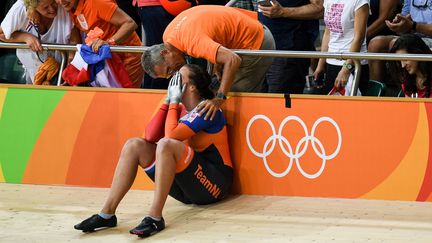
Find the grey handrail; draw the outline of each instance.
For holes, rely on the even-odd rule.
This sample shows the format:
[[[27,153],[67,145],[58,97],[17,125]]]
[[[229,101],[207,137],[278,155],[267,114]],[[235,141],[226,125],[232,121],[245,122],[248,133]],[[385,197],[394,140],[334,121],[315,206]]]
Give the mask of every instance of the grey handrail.
[[[234,52],[240,55],[257,56],[285,57],[288,58],[323,58],[346,59],[351,59],[384,60],[404,60],[427,61],[432,61],[432,55],[422,54],[406,54],[372,53],[366,53],[344,52],[340,53],[334,52],[299,51],[266,50],[245,50],[233,49]],[[119,52],[142,53],[149,47],[141,46],[111,46],[111,52]],[[44,44],[41,45],[44,50],[71,51],[76,51],[76,45]],[[23,43],[10,43],[0,42],[0,48],[19,49],[29,49],[27,45]]]
[[[238,54],[242,55],[261,56],[281,57],[292,58],[325,58],[342,59],[340,60],[349,59],[354,59],[381,60],[404,60],[427,61],[432,61],[432,55],[424,54],[409,54],[369,53],[345,52],[328,52],[306,51],[291,51],[269,50],[240,50],[234,49],[233,51]]]
[[[365,59],[370,60],[392,60],[396,61],[403,60],[428,61],[432,61],[432,55],[422,54],[411,54],[367,53],[362,53],[344,52],[340,53],[330,52],[300,51],[263,50],[246,50],[234,49],[233,51],[239,55],[256,56],[278,57],[285,58],[329,58],[345,60],[348,59],[353,59],[355,67],[354,78],[354,82],[349,95],[356,95],[358,88],[361,69],[361,65],[359,60]],[[43,44],[42,44],[42,49],[49,51],[62,51],[62,62],[60,68],[60,73],[62,73],[66,61],[64,51],[75,51],[77,50],[75,45]],[[148,48],[144,46],[111,46],[111,51],[114,52],[142,53]],[[10,43],[0,42],[0,48],[19,49],[30,49],[25,43]],[[58,86],[61,82],[61,75],[59,75]],[[212,69],[211,64],[206,69],[211,70]]]
[[[52,44],[41,44],[43,50],[48,51],[59,51],[61,56],[61,61],[59,69],[59,73],[57,81],[57,86],[60,86],[62,82],[62,78],[61,75],[66,65],[66,56],[65,51],[78,51],[75,45]],[[115,46],[112,46],[111,49],[112,52],[118,52],[141,53],[145,51],[146,47],[140,46],[142,47],[136,46],[123,46],[119,47]],[[0,42],[0,48],[15,49],[29,49],[28,44],[18,43],[12,43]]]
[[[42,48],[47,51],[75,51],[77,50],[76,45],[53,44],[52,44],[41,44]],[[112,52],[123,52],[138,53],[142,53],[148,48],[144,46],[112,46],[110,47]],[[12,43],[0,42],[0,48],[19,49],[28,49],[30,48],[26,45],[28,44],[20,43]]]

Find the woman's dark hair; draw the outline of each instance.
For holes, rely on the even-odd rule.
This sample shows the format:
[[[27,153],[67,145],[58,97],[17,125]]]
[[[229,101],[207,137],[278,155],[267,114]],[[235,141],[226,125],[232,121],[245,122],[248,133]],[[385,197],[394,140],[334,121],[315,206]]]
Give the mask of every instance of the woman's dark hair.
[[[389,53],[394,53],[399,50],[404,50],[410,54],[432,54],[431,50],[419,36],[412,34],[405,34],[397,38]],[[417,93],[416,79],[416,75],[410,75],[406,70],[402,68],[400,61],[393,61],[389,63],[389,71],[393,79],[405,84],[405,91],[412,93]],[[418,67],[421,73],[427,77],[425,83],[423,84],[426,88],[426,97],[430,97],[430,83],[432,79],[432,62],[418,61]]]
[[[206,99],[212,99],[214,98],[214,94],[212,90],[209,87],[211,83],[211,77],[204,69],[199,66],[195,64],[188,64],[184,65],[189,69],[189,79],[191,83],[197,87],[199,93],[201,98]]]

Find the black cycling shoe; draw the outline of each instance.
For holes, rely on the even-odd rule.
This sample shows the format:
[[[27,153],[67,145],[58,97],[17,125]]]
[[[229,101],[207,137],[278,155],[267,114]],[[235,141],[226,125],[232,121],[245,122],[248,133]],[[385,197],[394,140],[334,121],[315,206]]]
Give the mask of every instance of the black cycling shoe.
[[[147,237],[152,235],[164,229],[165,227],[165,222],[163,218],[160,218],[162,219],[158,221],[148,216],[144,218],[140,224],[130,231],[131,234],[134,234],[139,236],[140,237]]]
[[[77,230],[81,230],[84,232],[92,232],[99,228],[114,227],[117,225],[117,219],[115,215],[108,219],[105,219],[98,215],[99,214],[95,214],[78,224],[73,227]]]

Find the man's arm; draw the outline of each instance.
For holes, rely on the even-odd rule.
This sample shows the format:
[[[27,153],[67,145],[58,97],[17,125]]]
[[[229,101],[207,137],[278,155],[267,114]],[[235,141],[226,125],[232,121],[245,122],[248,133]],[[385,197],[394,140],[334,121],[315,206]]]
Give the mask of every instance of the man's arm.
[[[273,6],[269,7],[259,6],[258,7],[262,12],[263,15],[272,18],[282,18],[299,19],[304,20],[319,19],[323,17],[324,10],[323,5],[323,0],[310,0],[310,3],[302,6],[296,7],[284,7],[277,2],[277,0],[272,0]]]
[[[222,92],[223,94],[227,94],[230,90],[230,89],[235,77],[235,75],[239,68],[242,60],[239,55],[238,55],[232,51],[222,46],[221,45],[218,49],[216,59],[217,64],[221,65],[223,66],[223,70],[221,80],[221,84],[219,88],[218,92]]]
[[[132,18],[119,8],[116,8],[116,9],[109,22],[114,25],[118,28],[117,32],[108,40],[103,40],[99,39],[95,40],[92,44],[93,51],[97,52],[100,47],[104,44],[121,44],[131,36],[137,27],[137,24],[134,22]]]
[[[424,34],[430,37],[432,37],[432,24],[421,24],[417,23],[416,26],[416,31],[420,33]]]
[[[234,80],[235,75],[239,68],[242,60],[239,55],[228,49],[222,46],[221,45],[218,49],[216,56],[216,64],[223,66],[223,71],[221,79],[221,84],[218,91],[224,94],[228,93]],[[204,102],[199,105],[197,109],[200,110],[200,115],[202,115],[207,111],[208,111],[204,119],[207,120],[208,118],[213,119],[222,104],[223,104],[224,100],[219,98],[215,98]]]
[[[386,26],[385,24],[385,20],[391,20],[391,19],[394,15],[396,11],[397,6],[399,2],[399,0],[381,0],[380,3],[379,11],[379,15],[377,19],[369,26],[368,25],[367,33],[367,37],[370,38],[374,36]]]
[[[80,33],[78,29],[79,28],[73,27],[71,30],[70,38],[69,40],[69,44],[76,45],[81,43],[81,38]],[[68,64],[72,61],[75,55],[75,51],[69,51],[68,54]]]
[[[317,80],[319,76],[320,75],[325,72],[326,64],[326,59],[324,58],[320,58],[316,69],[314,72],[314,79]],[[326,26],[325,29],[322,40],[321,47],[321,52],[327,52],[328,50],[328,45],[330,36],[330,32],[328,28]]]

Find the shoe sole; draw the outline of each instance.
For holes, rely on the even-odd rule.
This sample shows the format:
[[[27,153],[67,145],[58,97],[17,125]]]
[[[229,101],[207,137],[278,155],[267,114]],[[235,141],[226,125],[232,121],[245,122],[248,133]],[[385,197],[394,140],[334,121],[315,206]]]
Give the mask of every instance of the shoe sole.
[[[114,226],[107,226],[95,228],[79,229],[74,228],[77,230],[81,230],[84,233],[89,233],[105,229],[110,228],[116,227],[116,225]]]
[[[153,235],[160,232],[161,230],[159,231],[155,231],[148,233],[142,233],[134,232],[130,232],[130,234],[132,234],[136,235],[141,238],[145,238]]]
[[[83,233],[88,233],[95,232],[95,229],[91,230],[82,230]]]

